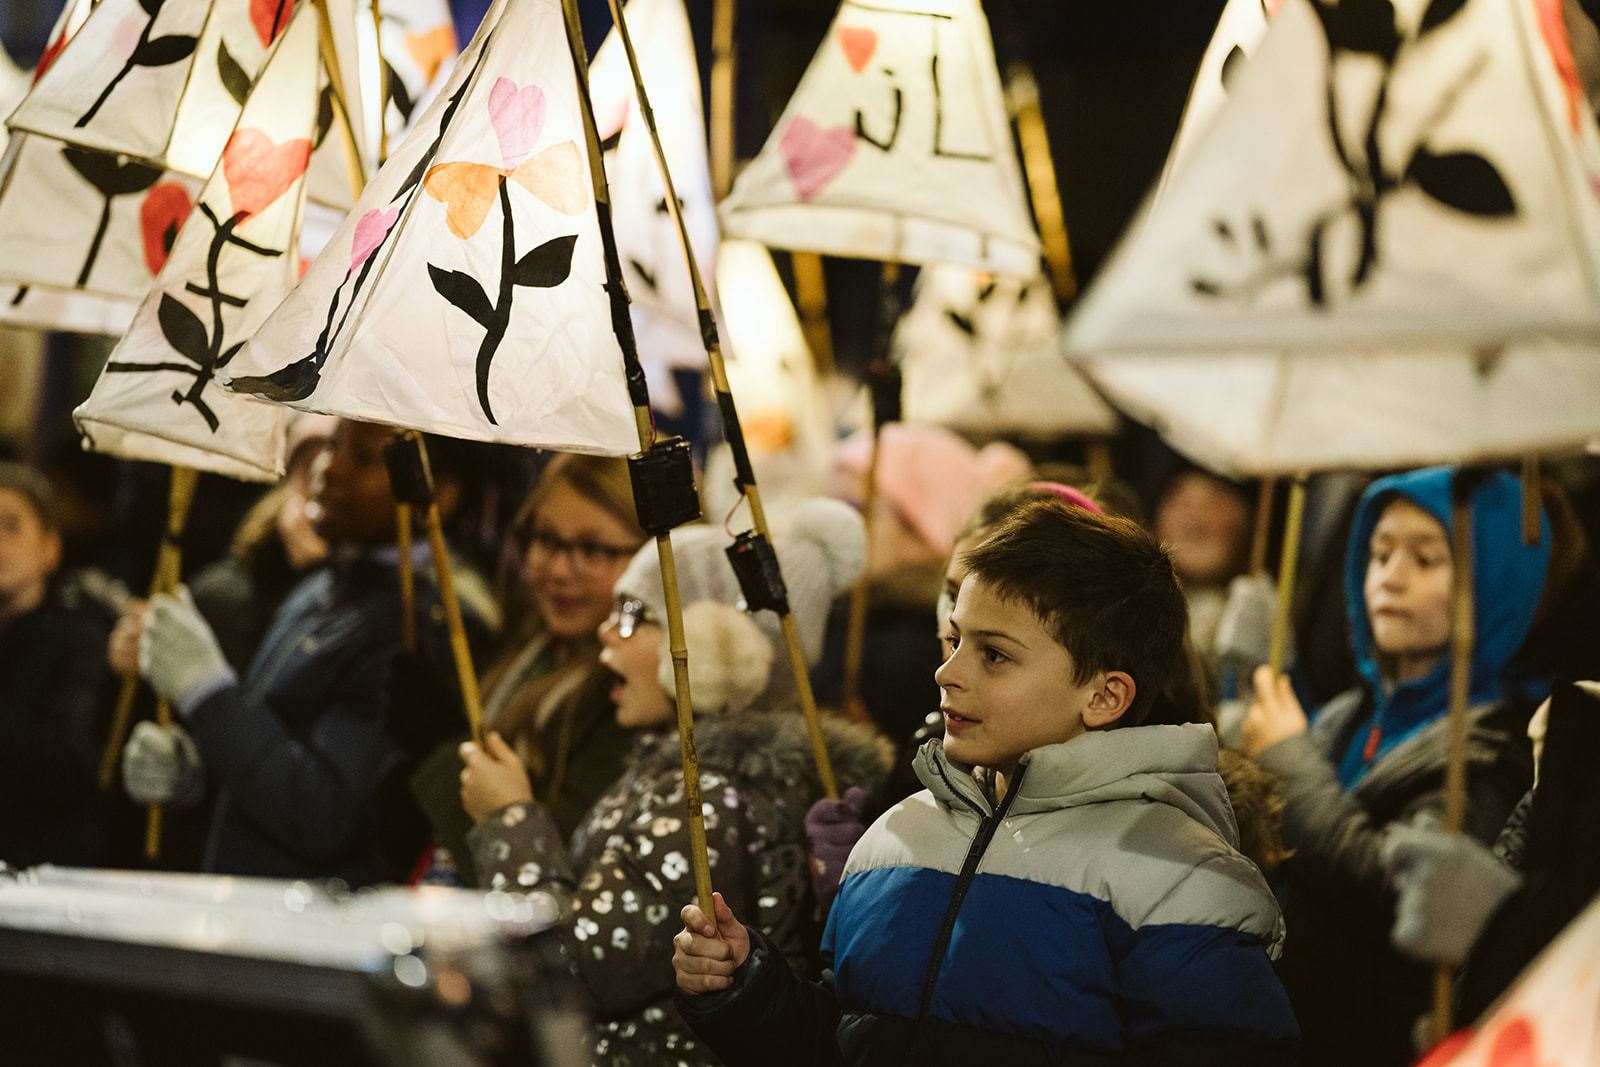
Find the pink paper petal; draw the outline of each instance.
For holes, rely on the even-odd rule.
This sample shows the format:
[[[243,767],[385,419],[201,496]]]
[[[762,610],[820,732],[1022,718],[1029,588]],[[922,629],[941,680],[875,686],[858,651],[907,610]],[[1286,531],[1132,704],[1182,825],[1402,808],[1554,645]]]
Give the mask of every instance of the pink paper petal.
[[[496,133],[505,166],[514,167],[531,153],[542,131],[546,104],[544,92],[537,85],[518,86],[508,78],[500,77],[491,88],[489,103],[491,121]]]
[[[363,214],[357,222],[352,243],[352,258],[350,270],[358,269],[382,243],[398,218],[401,208],[397,205],[386,210],[373,209]]]

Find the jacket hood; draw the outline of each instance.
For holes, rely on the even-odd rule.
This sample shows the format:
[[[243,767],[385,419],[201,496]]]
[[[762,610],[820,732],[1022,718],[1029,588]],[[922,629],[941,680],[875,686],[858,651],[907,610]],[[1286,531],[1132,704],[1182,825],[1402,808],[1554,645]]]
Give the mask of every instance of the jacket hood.
[[[820,795],[821,788],[804,719],[798,711],[747,711],[695,718],[695,746],[702,769],[722,771],[743,780],[801,784]],[[894,749],[869,726],[824,713],[821,721],[830,758],[841,791],[858,785],[872,792],[886,779]],[[643,774],[676,772],[682,764],[677,732],[669,729],[646,735],[637,761]]]
[[[1537,545],[1524,545],[1521,530],[1522,486],[1519,478],[1499,470],[1479,482],[1472,495],[1474,616],[1475,637],[1471,689],[1473,703],[1491,702],[1505,696],[1505,669],[1527,638],[1542,597],[1551,555],[1552,534],[1548,516],[1541,514],[1541,533]],[[1387,697],[1368,618],[1364,588],[1372,534],[1385,507],[1396,498],[1408,500],[1435,518],[1447,532],[1451,529],[1452,490],[1457,473],[1454,468],[1434,467],[1381,478],[1368,487],[1358,505],[1347,548],[1344,579],[1346,604],[1356,664],[1379,709],[1389,718],[1415,727],[1447,710],[1449,656],[1424,678],[1396,687]]]
[[[1020,785],[1010,807],[1011,814],[1030,814],[1119,800],[1146,800],[1173,806],[1214,833],[1234,849],[1239,845],[1235,816],[1217,768],[1218,743],[1213,727],[1203,724],[1141,726],[1083,733],[1067,742],[1040,747],[1022,756]],[[915,760],[918,776],[940,802],[959,809],[977,801],[987,814],[991,806],[968,768],[948,759],[938,738],[924,743]]]

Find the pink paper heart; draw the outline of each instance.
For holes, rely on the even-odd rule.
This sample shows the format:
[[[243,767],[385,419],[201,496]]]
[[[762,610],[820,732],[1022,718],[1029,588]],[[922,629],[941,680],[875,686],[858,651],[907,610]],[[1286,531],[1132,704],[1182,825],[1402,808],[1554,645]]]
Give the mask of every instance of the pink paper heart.
[[[546,104],[544,92],[537,85],[518,86],[508,78],[501,77],[492,85],[489,101],[490,118],[497,136],[505,166],[514,167],[531,153],[542,131]]]
[[[792,120],[782,137],[779,144],[788,174],[801,200],[809,201],[821,192],[850,162],[856,149],[856,139],[852,128],[843,125],[824,129],[802,116]]]
[[[267,208],[305,172],[312,149],[312,142],[307,138],[294,139],[278,144],[260,130],[242,127],[232,134],[223,152],[223,168],[234,213],[243,216],[253,215]]]
[[[351,270],[359,268],[383,242],[398,218],[401,208],[397,205],[385,211],[374,208],[363,214],[358,221],[353,235]]]

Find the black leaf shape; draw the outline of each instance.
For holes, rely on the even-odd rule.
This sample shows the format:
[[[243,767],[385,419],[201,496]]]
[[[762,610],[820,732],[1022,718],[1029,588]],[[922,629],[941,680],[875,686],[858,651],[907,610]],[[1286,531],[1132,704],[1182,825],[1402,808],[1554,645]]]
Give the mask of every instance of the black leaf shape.
[[[289,402],[304,400],[312,394],[320,383],[320,369],[327,357],[319,351],[264,376],[248,376],[229,378],[225,387],[232,392],[258,396],[272,401]]]
[[[980,303],[987,303],[997,289],[997,282],[992,278],[979,287],[977,297]]]
[[[657,276],[634,257],[628,257],[628,264],[638,276],[645,286],[652,291],[658,291]]]
[[[1431,0],[1420,23],[1418,32],[1419,36],[1431,32],[1460,12],[1465,6],[1467,0]]]
[[[1190,284],[1192,291],[1198,295],[1208,297],[1217,297],[1221,295],[1221,289],[1218,284],[1210,280],[1202,278],[1192,278]]]
[[[160,10],[164,0],[139,0],[140,5],[143,9],[153,20]]]
[[[1311,6],[1319,18],[1331,50],[1375,55],[1387,62],[1392,61],[1400,42],[1392,0],[1312,0]]]
[[[493,321],[494,308],[480,284],[471,276],[461,271],[448,271],[429,264],[428,268],[429,276],[436,291],[454,306],[468,314],[475,322],[487,329]]]
[[[331,84],[322,89],[319,99],[318,107],[317,130],[313,147],[320,147],[331,129],[334,119],[334,98]]]
[[[1213,220],[1212,226],[1214,231],[1220,239],[1229,244],[1233,244],[1235,240],[1235,235],[1232,228],[1226,220],[1219,218]]]
[[[968,316],[954,309],[947,308],[944,313],[948,320],[958,329],[970,338],[975,338],[977,332],[973,320]]]
[[[162,175],[162,169],[131,161],[119,164],[115,155],[73,147],[63,147],[62,154],[69,165],[107,198],[144,191],[155,184]]]
[[[241,66],[234,58],[226,47],[225,42],[219,41],[218,56],[218,71],[221,82],[234,101],[242,107],[248,97],[251,85],[251,79]]]
[[[1269,232],[1264,218],[1259,214],[1253,214],[1251,219],[1252,231],[1257,249],[1263,253],[1269,252],[1271,244]]]
[[[174,350],[200,367],[206,367],[210,358],[209,343],[205,327],[199,318],[184,304],[169,294],[163,294],[158,310],[158,321],[164,336]]]
[[[192,35],[168,35],[147,40],[137,47],[130,61],[139,66],[154,67],[167,65],[178,62],[192,55],[197,45],[197,38]]]
[[[390,63],[385,59],[385,65],[387,77],[387,89],[390,101],[405,121],[409,122],[415,109],[415,102],[411,96],[403,80]]]
[[[1431,197],[1444,205],[1463,212],[1488,218],[1508,217],[1518,213],[1515,200],[1498,170],[1484,156],[1468,151],[1434,154],[1425,145],[1417,149],[1407,169],[1406,178],[1414,181]]]
[[[570,235],[552,239],[531,250],[517,261],[513,277],[515,285],[534,287],[551,287],[561,284],[569,277],[577,235]]]

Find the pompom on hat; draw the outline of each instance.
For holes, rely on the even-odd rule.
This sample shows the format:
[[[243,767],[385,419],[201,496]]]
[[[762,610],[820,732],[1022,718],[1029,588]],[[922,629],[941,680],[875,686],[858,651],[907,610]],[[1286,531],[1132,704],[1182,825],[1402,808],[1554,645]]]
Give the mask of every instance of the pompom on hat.
[[[721,527],[704,525],[676,529],[672,535],[689,657],[691,692],[698,712],[735,711],[757,704],[773,707],[792,705],[796,694],[777,615],[767,610],[751,616],[743,611],[741,590],[725,551],[732,540]],[[790,606],[808,664],[814,665],[821,656],[826,621],[832,602],[854,584],[865,566],[866,540],[862,520],[854,509],[836,500],[813,498],[773,515],[773,540],[787,588]],[[639,599],[653,620],[666,623],[665,598],[656,546],[649,542],[636,554],[614,587],[615,596]],[[669,648],[664,640],[659,678],[669,695],[674,689]]]

